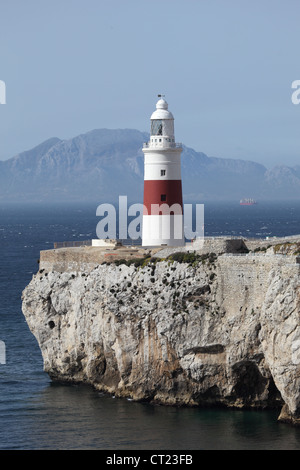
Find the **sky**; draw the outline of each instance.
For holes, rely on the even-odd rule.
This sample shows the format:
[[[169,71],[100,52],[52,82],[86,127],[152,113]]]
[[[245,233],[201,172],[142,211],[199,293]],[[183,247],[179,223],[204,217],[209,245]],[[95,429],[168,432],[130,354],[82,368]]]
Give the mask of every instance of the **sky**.
[[[107,128],[111,129],[130,128],[150,132],[150,115],[155,109],[158,94],[164,94],[175,119],[175,140],[210,156],[257,161],[270,168],[276,165],[300,165],[300,104],[292,103],[292,82],[300,79],[299,45],[300,41],[300,0],[112,0],[0,0],[0,78],[6,85],[6,104],[0,104],[0,160],[5,160],[52,137],[68,139],[94,129]]]

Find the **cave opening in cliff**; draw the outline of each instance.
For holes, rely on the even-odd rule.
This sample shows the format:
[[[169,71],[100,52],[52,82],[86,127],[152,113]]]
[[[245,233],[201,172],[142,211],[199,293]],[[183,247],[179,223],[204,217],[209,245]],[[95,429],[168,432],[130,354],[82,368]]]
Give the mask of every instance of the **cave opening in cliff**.
[[[233,366],[232,372],[235,384],[232,390],[232,397],[237,400],[241,400],[244,406],[252,406],[273,407],[282,406],[283,402],[281,395],[274,382],[272,376],[266,377],[262,375],[256,363],[252,361],[241,361]]]

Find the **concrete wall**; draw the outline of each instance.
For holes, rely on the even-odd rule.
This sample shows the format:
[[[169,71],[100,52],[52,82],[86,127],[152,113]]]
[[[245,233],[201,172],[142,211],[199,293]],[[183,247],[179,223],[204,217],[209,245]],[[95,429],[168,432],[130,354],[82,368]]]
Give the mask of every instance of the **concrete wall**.
[[[233,314],[246,309],[251,305],[251,310],[256,313],[255,310],[261,308],[270,282],[270,276],[272,272],[280,273],[282,278],[290,278],[295,275],[299,275],[300,267],[295,258],[282,255],[252,254],[241,255],[227,254],[218,257],[218,272],[219,296],[222,292],[226,292],[226,298],[218,300],[223,304],[225,309]]]
[[[74,271],[90,271],[103,262],[113,262],[114,260],[123,259],[142,258],[146,256],[151,256],[159,258],[166,258],[173,253],[180,251],[194,251],[198,254],[215,253],[219,255],[225,254],[232,255],[232,260],[229,264],[234,272],[236,266],[240,266],[247,265],[248,269],[254,263],[259,263],[259,269],[265,270],[269,266],[280,263],[285,265],[290,263],[296,265],[296,257],[286,255],[274,254],[269,250],[265,253],[261,254],[257,253],[254,255],[250,253],[248,255],[242,254],[248,249],[252,251],[257,248],[261,248],[288,242],[288,238],[281,238],[266,240],[250,240],[234,238],[218,237],[220,238],[205,238],[201,247],[191,243],[183,247],[171,247],[151,249],[147,249],[140,246],[117,246],[106,243],[102,245],[100,240],[100,246],[90,246],[72,247],[41,251],[40,256],[40,269],[44,269],[47,271],[69,272]],[[296,238],[292,238],[291,241],[300,241],[300,237]],[[227,274],[232,276],[231,272]]]
[[[48,272],[52,271],[63,272],[89,272],[99,265],[105,262],[111,262],[117,259],[121,259],[142,258],[151,252],[148,250],[132,247],[106,248],[101,246],[97,247],[90,246],[90,247],[83,246],[81,247],[65,248],[41,251],[40,254],[39,270],[43,269]]]

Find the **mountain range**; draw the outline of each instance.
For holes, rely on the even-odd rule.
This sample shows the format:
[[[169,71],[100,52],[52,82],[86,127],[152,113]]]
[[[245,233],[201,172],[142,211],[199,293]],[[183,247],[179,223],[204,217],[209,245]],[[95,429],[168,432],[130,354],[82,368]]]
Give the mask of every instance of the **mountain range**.
[[[54,201],[86,201],[117,202],[119,195],[127,195],[129,202],[143,202],[143,157],[142,146],[149,138],[149,134],[132,129],[96,129],[67,140],[62,140],[55,137],[49,139],[30,150],[25,151],[5,161],[0,161],[0,201]],[[198,202],[212,200],[238,200],[245,197],[250,197],[258,200],[277,200],[296,199],[300,197],[300,166],[277,166],[268,170],[264,165],[251,161],[212,157],[183,145],[182,160],[182,177],[184,202]]]

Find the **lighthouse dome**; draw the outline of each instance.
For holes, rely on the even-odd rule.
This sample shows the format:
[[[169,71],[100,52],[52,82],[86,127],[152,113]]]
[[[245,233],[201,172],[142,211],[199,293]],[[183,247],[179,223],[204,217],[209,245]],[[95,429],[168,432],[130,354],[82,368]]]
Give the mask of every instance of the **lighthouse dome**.
[[[156,108],[159,109],[168,109],[168,104],[165,99],[161,98],[156,104]]]
[[[174,119],[173,115],[172,114],[168,109],[168,104],[165,99],[161,98],[157,101],[156,106],[156,111],[153,112],[151,116],[151,120],[156,119]]]

